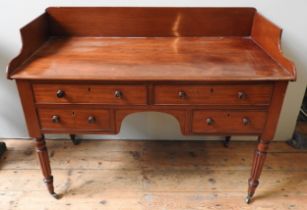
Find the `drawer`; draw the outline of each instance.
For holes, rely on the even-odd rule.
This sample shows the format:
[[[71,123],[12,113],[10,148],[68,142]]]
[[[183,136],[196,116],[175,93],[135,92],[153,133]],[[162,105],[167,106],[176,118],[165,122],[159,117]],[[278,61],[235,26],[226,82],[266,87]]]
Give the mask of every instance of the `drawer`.
[[[94,110],[96,109],[90,110],[78,110],[46,109],[40,109],[38,112],[41,125],[41,129],[46,130],[69,130],[69,129],[81,131],[85,130],[88,131],[107,131],[112,130],[112,119],[110,110]]]
[[[255,84],[257,85],[162,85],[154,87],[154,103],[158,105],[165,105],[169,104],[180,105],[186,105],[190,104],[201,105],[268,105],[270,102],[273,89],[273,85],[261,85]]]
[[[261,133],[265,125],[267,113],[264,111],[216,111],[206,110],[204,111],[194,111],[192,118],[192,132],[196,134],[257,134]]]
[[[79,103],[102,104],[117,104],[121,105],[132,104],[136,105],[138,104],[143,105],[147,103],[147,90],[146,86],[140,85],[86,85],[82,84],[78,85],[72,84],[33,84],[33,89],[36,103],[40,104],[57,103]]]
[[[112,123],[111,111],[107,110],[77,110],[75,113],[75,128],[81,130],[102,130],[106,131],[107,130],[111,130],[112,126],[111,127]]]
[[[39,109],[38,112],[40,123],[42,129],[51,130],[60,130],[73,129],[74,127],[74,112],[70,110],[54,109]]]

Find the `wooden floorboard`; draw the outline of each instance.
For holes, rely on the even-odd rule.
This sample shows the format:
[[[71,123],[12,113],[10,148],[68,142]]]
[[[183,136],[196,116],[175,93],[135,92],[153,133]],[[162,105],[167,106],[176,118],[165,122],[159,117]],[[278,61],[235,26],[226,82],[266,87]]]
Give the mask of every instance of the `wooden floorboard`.
[[[48,193],[42,181],[42,176],[33,147],[34,143],[32,140],[6,140],[8,151],[1,157],[0,170],[0,209],[18,209],[23,210],[50,209],[98,209],[131,210],[196,210],[205,209],[216,210],[223,209],[246,210],[303,210],[307,209],[307,151],[293,149],[285,143],[273,143],[260,181],[260,185],[256,193],[254,202],[247,206],[242,199],[246,196],[247,181],[249,176],[252,158],[256,142],[232,142],[229,148],[224,148],[220,142],[180,141],[121,141],[117,140],[109,141],[83,141],[80,145],[74,146],[69,140],[47,140],[48,144],[56,191],[64,196],[59,200],[53,199]]]

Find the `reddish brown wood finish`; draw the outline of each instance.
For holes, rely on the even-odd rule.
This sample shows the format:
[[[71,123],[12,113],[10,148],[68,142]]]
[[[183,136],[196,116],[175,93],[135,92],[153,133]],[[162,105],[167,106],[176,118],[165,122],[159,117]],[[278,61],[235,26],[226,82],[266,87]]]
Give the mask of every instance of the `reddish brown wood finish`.
[[[261,134],[263,130],[265,124],[266,118],[267,113],[263,111],[237,111],[221,110],[223,111],[209,110],[205,111],[201,110],[201,111],[193,111],[192,128],[192,132],[196,134],[257,134]]]
[[[44,13],[21,29],[20,30],[22,44],[22,48],[19,55],[10,62],[7,68],[7,77],[10,78],[10,77],[18,67],[22,65],[28,58],[32,56],[35,51],[39,48],[48,40],[49,36],[48,22],[46,13]]]
[[[91,80],[98,81],[163,81],[183,81],[187,80],[194,81],[246,81],[287,80],[294,78],[287,70],[283,68],[270,57],[249,38],[237,37],[238,38],[226,37],[181,37],[175,38],[171,37],[157,38],[116,38],[94,37],[85,37],[61,38],[51,39],[12,76],[13,79],[49,80],[67,80],[86,81]]]
[[[70,8],[56,8],[47,8],[47,13],[49,17],[51,35],[60,36],[66,35],[73,36],[97,36],[126,37],[140,37],[191,36],[249,36],[255,12],[255,8],[130,8]]]
[[[39,117],[38,119],[36,108],[35,110],[34,102],[34,98],[30,82],[29,81],[21,80],[17,80],[16,82],[20,98],[24,113],[29,135],[34,138],[38,138],[41,137],[40,124]]]
[[[268,110],[269,114],[266,123],[265,128],[261,136],[261,140],[266,141],[266,142],[271,140],[274,138],[275,132],[278,122],[280,113],[288,84],[289,83],[280,81],[275,83],[274,91],[272,96],[272,100],[270,106]]]
[[[283,56],[280,51],[280,40],[281,30],[273,24],[261,16],[252,8],[49,8],[44,14],[26,26],[21,30],[21,34],[23,42],[23,47],[19,56],[11,62],[8,68],[8,75],[9,79],[14,72],[22,71],[22,64],[39,48],[47,41],[48,37],[56,35],[83,36],[114,36],[118,37],[123,36],[129,37],[142,36],[153,37],[170,36],[171,43],[167,45],[168,49],[180,50],[182,45],[178,37],[188,36],[199,37],[217,36],[222,37],[236,36],[239,37],[252,37],[250,39],[266,50],[269,55],[274,58],[276,63],[285,68],[285,73],[281,69],[280,75],[276,73],[276,68],[273,66],[263,66],[259,68],[267,73],[259,76],[259,72],[252,72],[246,71],[246,77],[240,78],[240,68],[234,68],[238,79],[247,79],[248,75],[252,75],[251,80],[255,77],[261,80],[282,80],[295,79],[295,70],[294,65]],[[32,78],[40,79],[41,74],[35,76],[35,72],[28,74],[23,73],[19,76],[13,75],[17,78]],[[214,54],[210,61],[216,65],[225,61],[226,55],[222,58]],[[227,52],[227,46],[217,45],[219,41],[212,45],[216,49]],[[259,58],[248,64],[267,63],[266,61]],[[88,43],[87,49],[92,46],[97,44],[101,47],[108,43]],[[55,79],[62,79],[57,77],[49,72],[44,79],[52,78]],[[225,75],[224,79],[229,80],[233,74],[234,70]],[[199,80],[205,80],[206,77],[199,74]],[[59,42],[58,47],[67,45],[67,43]],[[74,71],[81,80],[83,76]],[[80,48],[85,43],[77,43]],[[95,74],[97,72],[93,72],[92,79],[95,79]],[[82,69],[82,65],[78,65],[77,69]],[[57,68],[53,74],[59,73]],[[52,43],[52,46],[56,47],[56,43]],[[232,43],[233,47],[239,44]],[[243,56],[236,55],[237,59]],[[217,79],[223,80],[220,75]],[[193,55],[188,57],[192,58],[197,56]],[[119,72],[114,72],[113,77]],[[126,57],[120,57],[117,61]],[[158,65],[155,71],[159,71]],[[98,79],[104,79],[102,75]],[[254,52],[249,54],[255,56]],[[138,71],[137,74],[144,74]],[[161,45],[166,45],[162,41]],[[141,58],[146,60],[146,56]],[[245,64],[242,60],[240,64]],[[89,65],[89,61],[84,65]],[[207,70],[208,65],[204,66]],[[148,55],[149,58],[154,55]],[[246,67],[249,65],[240,65]],[[186,69],[187,72],[192,69]],[[182,75],[183,78],[188,75]],[[165,68],[160,71],[164,72]],[[119,52],[118,48],[114,48]],[[60,74],[64,74],[62,70]],[[129,49],[134,49],[129,46]],[[194,62],[189,61],[190,64]]]
[[[36,103],[41,104],[66,103],[71,104],[76,103],[95,104],[112,104],[114,105],[118,104],[125,105],[142,105],[147,104],[147,89],[145,85],[104,85],[82,84],[67,84],[63,83],[51,84],[39,84],[33,84],[33,89]],[[56,96],[58,90],[64,91],[64,96],[60,98]],[[117,91],[121,95],[116,95]]]
[[[46,146],[41,134],[50,133],[82,134],[87,133],[118,133],[124,117],[136,112],[154,111],[170,114],[176,118],[184,135],[202,134],[227,135],[234,134],[238,135],[257,134],[260,140],[255,155],[249,185],[247,202],[254,195],[264,163],[268,146],[274,135],[288,81],[297,78],[294,64],[282,55],[280,48],[280,29],[257,13],[254,8],[49,8],[46,12],[21,30],[23,45],[21,52],[8,66],[8,77],[16,80],[30,136],[37,138],[37,149],[42,171],[50,193],[54,194],[53,183]],[[65,94],[56,94],[61,89]],[[52,121],[53,116],[59,117]]]
[[[268,105],[271,100],[273,85],[271,84],[263,84],[259,85],[255,84],[255,85],[192,85],[158,85],[154,87],[154,104],[173,105],[189,105],[193,104],[198,105],[226,105],[224,104],[233,105]]]
[[[110,110],[94,109],[38,109],[39,119],[41,123],[41,128],[43,132],[54,131],[58,132],[62,130],[66,132],[76,130],[80,133],[84,130],[88,132],[94,131],[101,131],[99,132],[108,131],[112,131],[112,127],[113,117]],[[56,123],[51,119],[56,116]]]
[[[63,130],[72,129],[75,127],[74,122],[74,115],[73,111],[64,109],[42,109],[38,110],[39,119],[42,131],[43,130]],[[54,116],[58,117],[58,122],[53,122],[52,119],[53,115]]]
[[[112,130],[112,123],[113,121],[112,116],[110,110],[95,110],[91,109],[93,110],[76,110],[75,113],[75,129],[77,129],[81,131],[83,130],[96,131],[108,131]]]
[[[48,153],[45,140],[44,137],[40,137],[42,138],[36,138],[36,150],[41,168],[44,177],[44,181],[47,187],[50,194],[57,198],[57,196],[54,191],[53,181],[53,177],[51,173],[50,163],[49,160]]]
[[[275,86],[271,104],[268,110],[268,115],[267,119],[266,124],[262,133],[259,138],[259,143],[256,149],[252,166],[251,175],[248,182],[249,187],[248,188],[248,194],[247,201],[254,195],[256,189],[259,184],[259,180],[265,160],[269,145],[274,136],[277,125],[285,94],[288,83],[286,82],[276,82]]]
[[[281,29],[277,26],[258,13],[256,13],[254,19],[254,21],[251,35],[253,40],[261,47],[277,62],[282,66],[288,70],[293,76],[293,80],[297,79],[296,78],[296,71],[294,63],[292,62],[283,55],[281,48],[281,41],[282,29]]]

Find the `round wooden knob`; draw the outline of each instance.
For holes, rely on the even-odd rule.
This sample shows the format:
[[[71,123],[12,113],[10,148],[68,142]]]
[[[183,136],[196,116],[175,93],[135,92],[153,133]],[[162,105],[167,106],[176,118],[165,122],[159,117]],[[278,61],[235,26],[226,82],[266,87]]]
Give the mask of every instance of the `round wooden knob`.
[[[239,91],[241,92],[238,92],[238,98],[241,99],[246,99],[247,98],[247,94],[243,92]]]
[[[179,91],[178,94],[179,98],[183,99],[186,98],[187,94],[183,91]]]
[[[206,119],[207,125],[212,125],[214,122],[215,121],[211,118],[208,118]]]
[[[89,116],[88,119],[88,123],[91,124],[95,123],[96,121],[95,117],[93,116]]]
[[[121,91],[120,90],[116,90],[114,94],[116,98],[122,98],[123,95]]]
[[[59,90],[56,92],[56,96],[59,98],[63,98],[65,96],[65,92],[63,90]]]
[[[60,121],[60,117],[56,115],[52,116],[52,122],[55,123],[59,123]]]
[[[247,125],[250,124],[250,119],[246,117],[245,116],[242,120],[243,125]]]

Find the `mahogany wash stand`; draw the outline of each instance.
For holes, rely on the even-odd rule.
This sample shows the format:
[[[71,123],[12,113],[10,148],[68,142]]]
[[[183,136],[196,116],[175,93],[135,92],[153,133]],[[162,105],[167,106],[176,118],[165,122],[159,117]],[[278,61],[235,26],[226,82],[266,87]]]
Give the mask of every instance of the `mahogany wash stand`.
[[[269,144],[274,136],[288,82],[296,79],[295,65],[282,55],[280,47],[281,29],[263,17],[253,8],[97,8],[49,7],[46,12],[21,29],[22,49],[20,53],[9,65],[7,71],[8,78],[16,80],[30,136],[36,139],[36,149],[46,184],[50,193],[56,197],[44,135],[48,133],[70,133],[73,140],[75,134],[117,134],[120,130],[121,123],[127,115],[137,112],[153,111],[167,113],[177,118],[183,135],[255,135],[260,137],[254,156],[246,201],[248,204],[255,192],[264,163]]]

